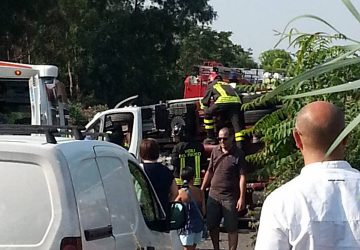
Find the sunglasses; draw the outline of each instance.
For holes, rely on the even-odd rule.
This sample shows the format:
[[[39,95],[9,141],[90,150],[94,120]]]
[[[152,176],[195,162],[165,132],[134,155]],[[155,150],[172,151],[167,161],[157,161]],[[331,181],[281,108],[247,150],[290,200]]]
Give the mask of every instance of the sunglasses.
[[[218,137],[218,140],[221,141],[221,140],[226,141],[230,138],[227,137]]]

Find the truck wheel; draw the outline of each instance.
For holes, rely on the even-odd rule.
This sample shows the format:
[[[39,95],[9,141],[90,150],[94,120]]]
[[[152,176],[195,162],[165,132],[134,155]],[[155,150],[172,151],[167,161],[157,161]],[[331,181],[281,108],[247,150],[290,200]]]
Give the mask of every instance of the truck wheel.
[[[252,101],[257,98],[261,96],[261,94],[243,94],[241,98],[243,103],[247,103]]]
[[[245,124],[253,124],[255,123],[263,117],[268,114],[272,113],[275,110],[271,109],[262,109],[260,110],[251,110],[245,111],[244,115],[245,119]]]

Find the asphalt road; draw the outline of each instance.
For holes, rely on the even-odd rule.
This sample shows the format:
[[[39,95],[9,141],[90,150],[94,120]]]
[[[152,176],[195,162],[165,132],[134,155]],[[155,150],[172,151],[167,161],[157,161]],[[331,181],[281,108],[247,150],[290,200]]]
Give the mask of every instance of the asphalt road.
[[[254,235],[253,231],[252,233],[246,230],[242,230],[240,231],[239,232],[238,245],[237,249],[240,250],[251,250],[255,248],[251,245],[252,238],[250,237]],[[213,248],[210,238],[209,238],[197,246],[197,249],[202,250],[212,250]],[[227,234],[223,233],[220,233],[220,249],[224,249],[222,250],[228,249],[228,245]]]

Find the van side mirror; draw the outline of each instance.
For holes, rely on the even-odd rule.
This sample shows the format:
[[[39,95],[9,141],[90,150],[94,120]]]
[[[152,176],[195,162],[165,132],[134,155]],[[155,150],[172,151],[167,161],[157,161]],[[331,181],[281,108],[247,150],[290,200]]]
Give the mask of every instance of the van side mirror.
[[[184,227],[186,223],[187,217],[186,209],[185,205],[180,202],[171,202],[170,221],[170,230],[176,230]]]

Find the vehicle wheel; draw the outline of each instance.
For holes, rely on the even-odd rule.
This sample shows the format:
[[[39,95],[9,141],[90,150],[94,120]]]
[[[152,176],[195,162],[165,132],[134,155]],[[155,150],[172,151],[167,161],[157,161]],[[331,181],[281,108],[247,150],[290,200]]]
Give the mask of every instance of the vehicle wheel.
[[[245,124],[253,124],[255,123],[263,117],[268,114],[272,113],[275,110],[271,109],[262,109],[260,110],[251,110],[245,111],[244,115],[245,119]]]
[[[261,94],[245,94],[243,95],[242,96],[242,101],[243,103],[247,103],[252,101],[257,98],[261,96]]]

